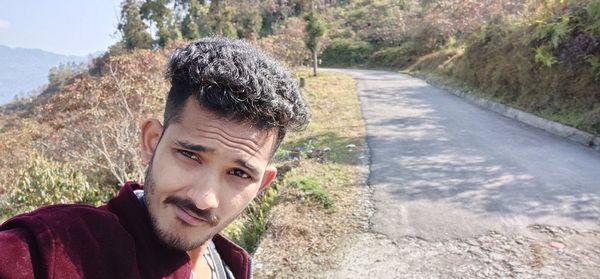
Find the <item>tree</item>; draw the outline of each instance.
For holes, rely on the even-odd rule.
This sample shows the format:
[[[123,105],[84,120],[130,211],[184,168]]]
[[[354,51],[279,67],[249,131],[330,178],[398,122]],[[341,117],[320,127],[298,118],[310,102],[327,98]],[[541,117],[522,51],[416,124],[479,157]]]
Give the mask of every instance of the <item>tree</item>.
[[[122,4],[120,23],[118,25],[118,29],[121,33],[122,37],[122,42],[127,50],[132,50],[138,48],[152,48],[153,40],[151,36],[147,31],[147,25],[142,20],[140,13],[140,8],[136,0],[125,0]]]
[[[68,62],[64,64],[60,62],[59,66],[52,67],[49,71],[48,77],[49,85],[48,87],[49,91],[57,91],[60,87],[64,85],[71,79],[87,70],[87,66],[83,63]]]
[[[307,13],[304,18],[306,22],[305,30],[308,36],[305,39],[305,44],[307,48],[311,53],[313,65],[313,72],[314,76],[317,76],[318,58],[318,52],[320,48],[320,40],[324,35],[326,31],[326,27],[319,14],[314,11],[310,11],[312,12]]]
[[[235,27],[232,22],[235,15],[235,9],[226,5],[223,0],[213,0],[210,2],[209,15],[210,25],[212,28],[212,32],[216,34],[231,37],[237,37],[237,31]]]
[[[167,5],[171,3],[171,0],[146,0],[145,4],[141,4],[140,11],[141,18],[154,24],[156,28],[156,44],[161,47],[164,47],[170,40],[176,40],[181,38],[181,33],[174,22],[173,14],[171,9]]]
[[[201,21],[206,21],[206,14],[209,13],[204,1],[192,0],[188,0],[184,5],[187,9],[187,13],[183,19],[181,23],[181,31],[184,38],[191,40],[195,39],[200,37],[203,32],[203,28],[200,26],[207,23]]]

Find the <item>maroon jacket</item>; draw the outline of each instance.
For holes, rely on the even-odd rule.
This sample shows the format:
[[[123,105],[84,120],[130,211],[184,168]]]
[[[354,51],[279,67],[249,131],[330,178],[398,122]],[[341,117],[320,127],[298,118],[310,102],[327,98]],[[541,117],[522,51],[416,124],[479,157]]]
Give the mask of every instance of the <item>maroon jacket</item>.
[[[0,278],[181,278],[190,279],[191,265],[187,253],[164,246],[155,235],[152,229],[150,219],[144,206],[132,191],[136,189],[142,189],[140,185],[128,182],[120,191],[118,196],[109,201],[107,205],[97,208],[84,205],[57,205],[44,207],[25,214],[13,217],[0,226]],[[219,253],[236,278],[251,278],[250,257],[246,251],[218,234],[213,239]]]

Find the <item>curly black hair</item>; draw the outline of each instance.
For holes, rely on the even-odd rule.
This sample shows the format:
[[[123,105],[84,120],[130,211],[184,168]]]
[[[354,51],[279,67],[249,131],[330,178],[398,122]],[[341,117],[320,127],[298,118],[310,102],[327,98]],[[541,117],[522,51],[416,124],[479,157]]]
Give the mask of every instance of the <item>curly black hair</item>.
[[[166,76],[171,82],[171,88],[168,94],[164,115],[165,128],[172,120],[177,122],[186,101],[193,96],[201,106],[221,117],[236,121],[249,123],[262,130],[277,130],[277,136],[274,149],[280,144],[288,130],[300,130],[309,123],[310,114],[296,82],[291,76],[290,71],[272,58],[248,42],[222,37],[207,37],[195,41],[184,47],[176,48],[171,56]]]

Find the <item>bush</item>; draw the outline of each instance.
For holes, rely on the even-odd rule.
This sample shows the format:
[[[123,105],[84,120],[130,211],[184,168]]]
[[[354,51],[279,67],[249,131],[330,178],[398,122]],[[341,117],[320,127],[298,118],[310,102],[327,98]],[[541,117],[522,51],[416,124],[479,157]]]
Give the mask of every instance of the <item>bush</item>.
[[[267,52],[274,56],[274,57],[292,67],[303,65],[307,61],[309,56],[303,40],[307,36],[304,30],[305,24],[301,18],[292,17],[287,20],[284,25],[278,28],[273,35],[262,38],[257,41],[257,45]]]
[[[320,57],[324,66],[352,66],[365,64],[373,51],[373,47],[369,44],[365,42],[348,39],[334,39],[324,50]]]
[[[19,173],[16,187],[11,187],[3,197],[0,206],[2,213],[8,215],[13,215],[32,210],[40,206],[61,203],[84,203],[94,205],[99,205],[110,198],[114,193],[112,190],[95,187],[89,184],[86,176],[69,164],[52,161],[41,155],[36,153],[30,157],[27,167]]]
[[[408,65],[416,59],[417,53],[417,49],[416,45],[413,41],[409,41],[405,43],[398,47],[394,47],[384,48],[374,53],[369,62],[369,64],[376,66],[391,67],[404,67]]]

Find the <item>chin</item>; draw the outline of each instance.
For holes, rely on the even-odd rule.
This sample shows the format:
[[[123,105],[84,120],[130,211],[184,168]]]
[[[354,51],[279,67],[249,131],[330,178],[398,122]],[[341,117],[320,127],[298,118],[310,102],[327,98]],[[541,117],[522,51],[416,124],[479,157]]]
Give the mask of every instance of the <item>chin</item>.
[[[205,233],[197,232],[201,228],[194,228],[189,226],[178,220],[176,220],[177,224],[175,225],[165,227],[167,228],[162,227],[154,228],[157,234],[164,244],[175,249],[185,251],[189,251],[199,247],[206,242],[211,239],[215,234],[211,232]]]

